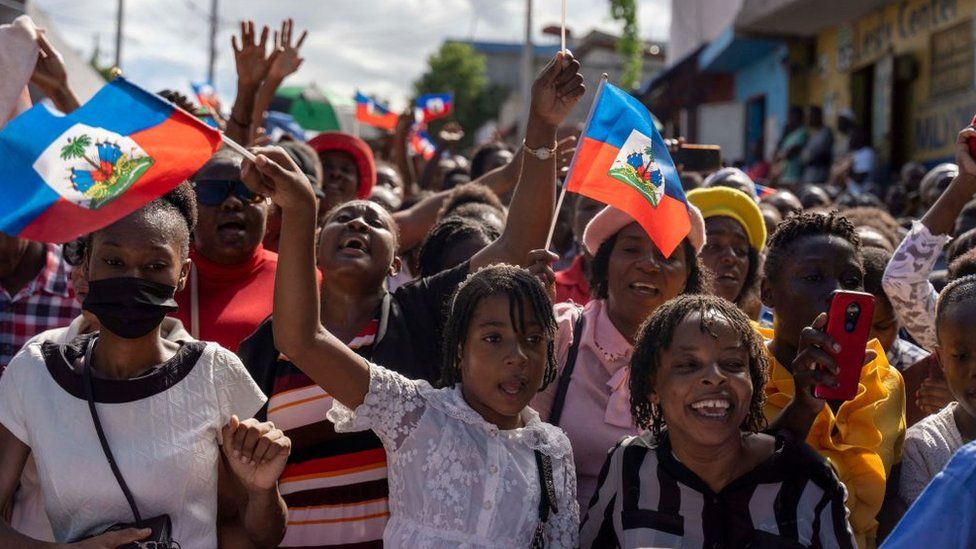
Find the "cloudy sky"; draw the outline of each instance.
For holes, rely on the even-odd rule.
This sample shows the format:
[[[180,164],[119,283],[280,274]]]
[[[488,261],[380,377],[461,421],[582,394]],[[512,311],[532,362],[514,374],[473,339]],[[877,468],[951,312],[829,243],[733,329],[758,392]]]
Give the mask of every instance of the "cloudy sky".
[[[393,99],[394,105],[408,99],[411,82],[424,70],[427,58],[447,38],[519,42],[523,36],[525,0],[220,0],[220,23],[216,84],[223,97],[233,97],[235,77],[230,38],[238,20],[250,17],[260,24],[277,24],[283,17],[294,17],[297,28],[306,28],[311,32],[303,48],[305,65],[288,83],[303,84],[314,82],[326,89],[349,95],[357,88]],[[190,80],[202,80],[206,75],[210,0],[126,0],[122,67],[127,77],[153,90],[165,88],[187,88]],[[115,2],[106,0],[33,0],[48,13],[61,35],[88,59],[98,42],[104,63],[114,60]],[[610,19],[608,0],[568,0],[567,26],[580,37],[594,27],[616,33],[620,27]],[[645,39],[666,40],[670,20],[670,0],[638,0],[640,33]],[[555,39],[538,33],[546,24],[559,24],[560,0],[534,0],[534,24],[537,42]]]

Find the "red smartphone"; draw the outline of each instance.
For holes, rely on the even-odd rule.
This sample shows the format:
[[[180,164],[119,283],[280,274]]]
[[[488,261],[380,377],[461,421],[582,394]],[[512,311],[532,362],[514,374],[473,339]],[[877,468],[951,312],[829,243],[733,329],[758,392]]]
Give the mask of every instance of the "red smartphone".
[[[976,138],[970,137],[968,140],[968,144],[970,155],[976,158]],[[976,125],[976,116],[975,114],[971,122],[971,125]]]
[[[830,352],[839,367],[838,386],[832,387],[817,385],[814,391],[815,397],[830,400],[852,400],[856,395],[874,311],[874,296],[868,293],[838,290],[833,293],[829,311],[826,332],[842,347],[839,353]]]

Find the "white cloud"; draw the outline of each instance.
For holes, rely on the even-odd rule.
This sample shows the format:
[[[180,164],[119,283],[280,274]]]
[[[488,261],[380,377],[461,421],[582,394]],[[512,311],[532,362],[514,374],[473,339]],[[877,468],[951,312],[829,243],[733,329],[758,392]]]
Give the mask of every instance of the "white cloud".
[[[223,97],[233,97],[236,78],[229,40],[240,18],[254,18],[260,24],[275,24],[285,17],[294,17],[297,28],[309,28],[310,35],[303,49],[305,64],[292,79],[296,84],[315,82],[320,86],[347,95],[357,88],[403,103],[410,95],[410,83],[425,70],[426,60],[446,38],[520,42],[524,33],[524,0],[274,0],[221,0],[216,85]],[[187,89],[189,81],[204,79],[207,65],[209,0],[131,0],[126,3],[122,68],[130,79],[152,90],[167,88]],[[65,39],[88,58],[98,34],[104,63],[114,58],[115,2],[84,0],[34,0],[39,7],[47,11]],[[579,36],[594,28],[615,32],[621,27],[609,18],[608,0],[568,0],[567,26]],[[643,38],[665,39],[670,21],[669,0],[639,0],[639,24]],[[559,23],[561,0],[534,0],[534,25],[537,42],[555,39],[539,33],[542,26]]]

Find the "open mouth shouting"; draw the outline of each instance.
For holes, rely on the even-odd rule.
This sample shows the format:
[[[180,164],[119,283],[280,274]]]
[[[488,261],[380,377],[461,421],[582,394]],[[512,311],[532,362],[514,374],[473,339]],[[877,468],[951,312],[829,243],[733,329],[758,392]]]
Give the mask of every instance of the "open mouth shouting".
[[[363,235],[359,234],[353,234],[340,239],[338,249],[341,255],[348,257],[363,257],[368,256],[370,251],[367,238]]]

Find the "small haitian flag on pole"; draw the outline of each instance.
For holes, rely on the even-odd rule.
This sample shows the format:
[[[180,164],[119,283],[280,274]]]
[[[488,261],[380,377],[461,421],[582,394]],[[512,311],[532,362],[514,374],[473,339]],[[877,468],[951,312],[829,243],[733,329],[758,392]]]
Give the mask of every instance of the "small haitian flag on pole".
[[[668,257],[690,232],[691,224],[687,202],[676,170],[667,148],[655,126],[650,112],[634,97],[604,80],[601,83],[575,155],[566,178],[566,189],[623,210],[637,221],[662,253]]]
[[[425,124],[431,121],[448,116],[453,110],[453,93],[439,93],[437,94],[424,94],[417,98],[416,103],[416,114],[417,122]]]
[[[373,99],[357,91],[355,96],[356,104],[356,119],[368,125],[389,131],[394,131],[397,125],[398,115],[379,103]]]
[[[40,104],[21,114],[0,131],[0,172],[4,180],[4,199],[0,204],[0,232],[33,240],[62,243],[106,226],[170,191],[197,171],[221,145],[221,133],[161,98],[121,78],[116,78],[74,112],[62,116]]]

